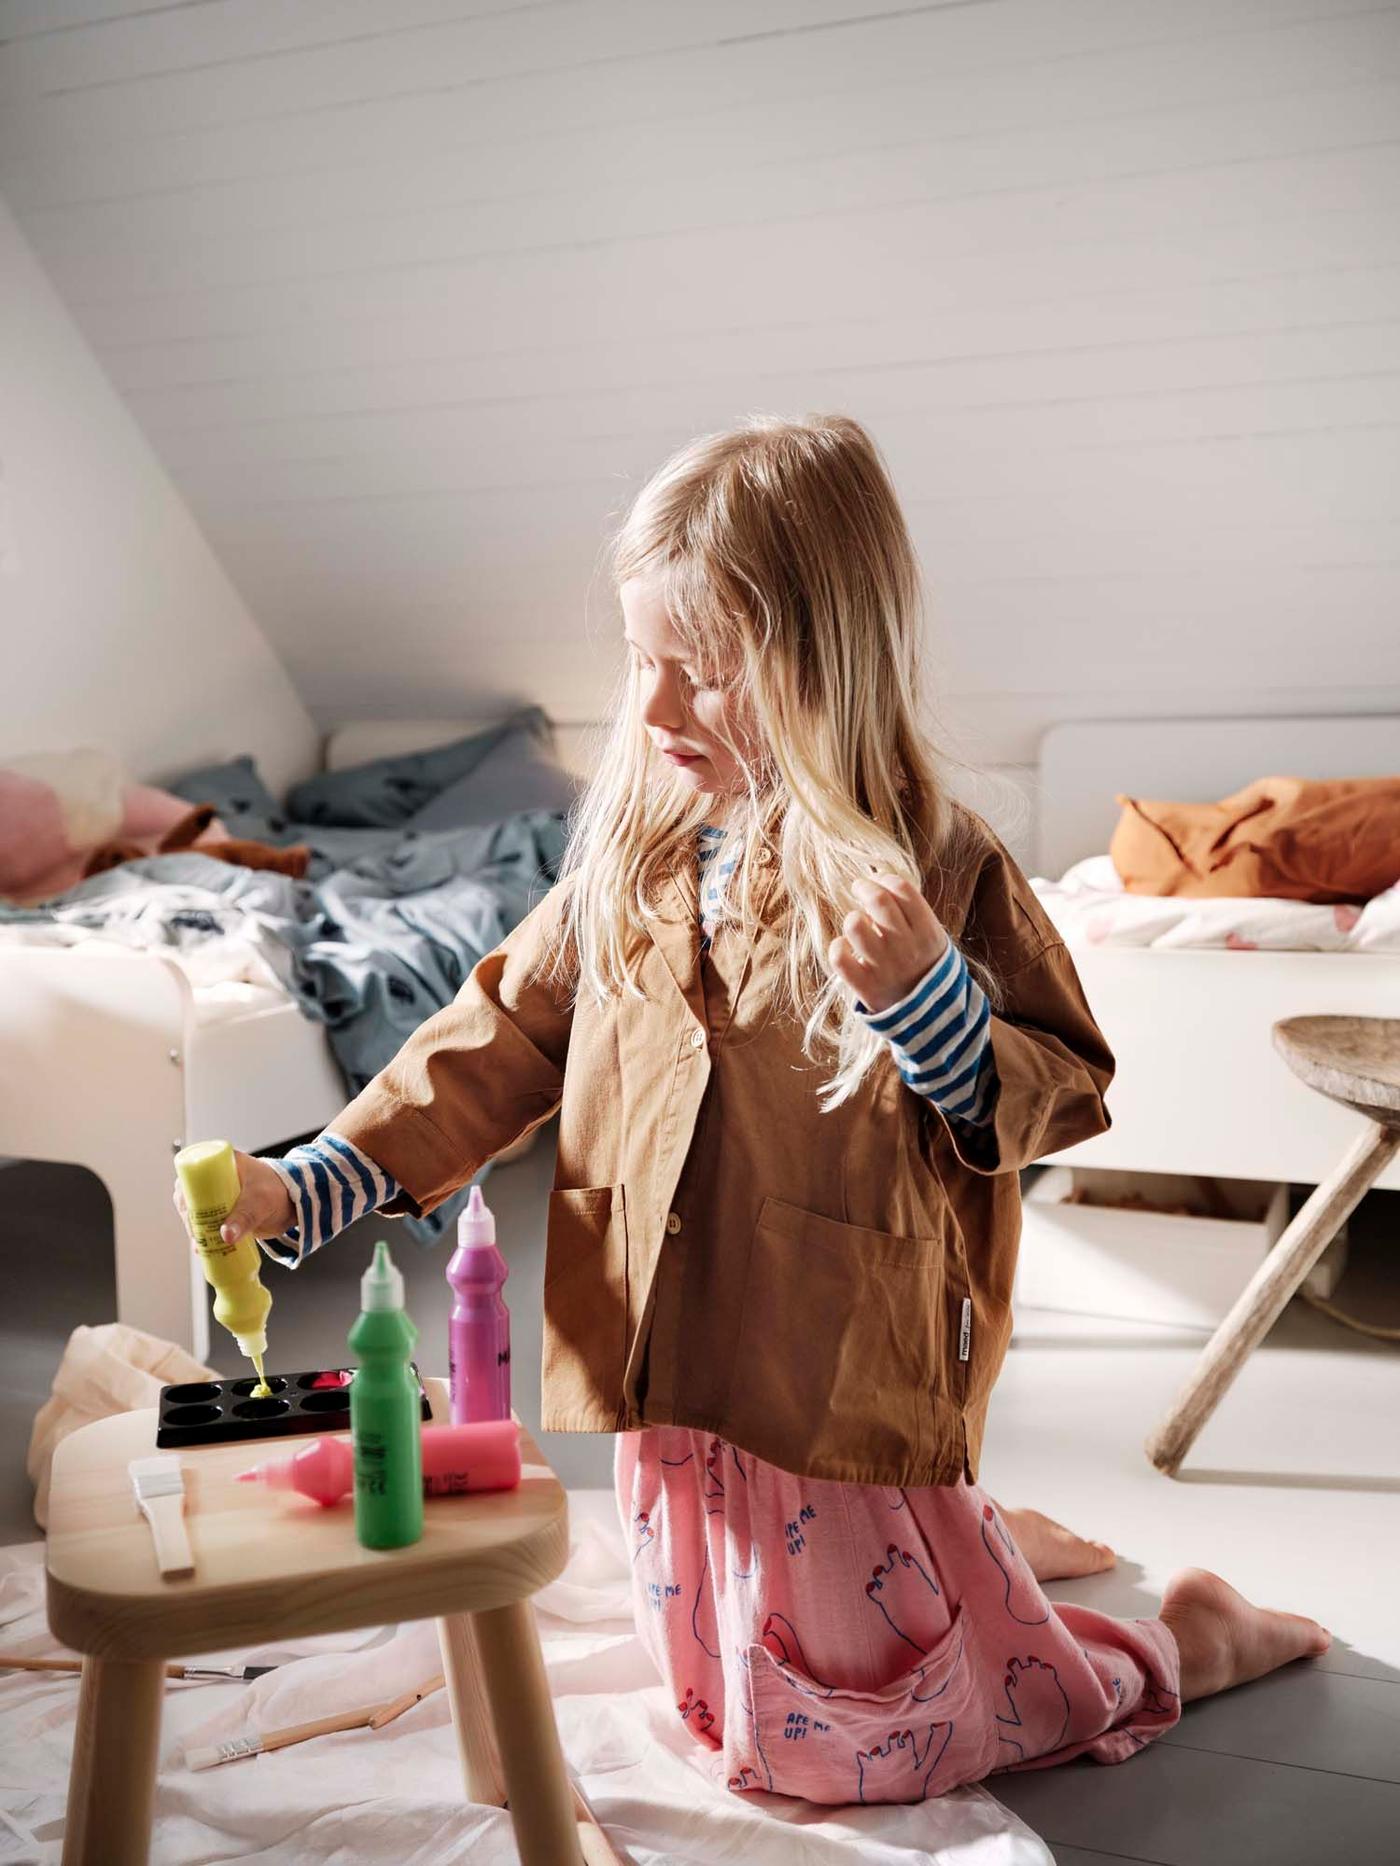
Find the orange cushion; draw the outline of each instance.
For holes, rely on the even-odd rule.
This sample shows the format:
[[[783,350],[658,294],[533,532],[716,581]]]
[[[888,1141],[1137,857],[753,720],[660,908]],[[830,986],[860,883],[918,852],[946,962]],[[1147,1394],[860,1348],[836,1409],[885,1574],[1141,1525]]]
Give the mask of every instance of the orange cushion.
[[[1147,895],[1272,897],[1317,902],[1364,902],[1400,880],[1400,777],[1322,781],[1272,776],[1261,779],[1215,804],[1198,804],[1116,796],[1123,810],[1110,846],[1110,855],[1127,891]]]

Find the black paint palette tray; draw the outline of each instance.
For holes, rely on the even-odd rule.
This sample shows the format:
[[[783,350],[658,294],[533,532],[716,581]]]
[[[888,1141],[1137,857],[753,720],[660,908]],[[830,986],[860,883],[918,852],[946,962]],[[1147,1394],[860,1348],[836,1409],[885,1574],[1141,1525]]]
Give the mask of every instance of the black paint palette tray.
[[[165,1386],[160,1390],[156,1445],[166,1449],[304,1435],[318,1431],[350,1430],[350,1386],[354,1369],[335,1369],[267,1376],[271,1397],[253,1399],[257,1376]],[[423,1421],[431,1421],[431,1406],[415,1363],[411,1369],[418,1383]]]

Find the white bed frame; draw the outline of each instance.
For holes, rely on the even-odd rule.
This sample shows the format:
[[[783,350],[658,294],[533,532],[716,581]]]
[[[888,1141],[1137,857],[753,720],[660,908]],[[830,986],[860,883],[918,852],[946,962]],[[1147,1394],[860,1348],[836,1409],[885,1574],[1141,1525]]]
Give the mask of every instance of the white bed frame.
[[[210,1352],[209,1293],[171,1202],[173,1152],[195,1138],[226,1137],[245,1151],[267,1150],[319,1128],[346,1103],[346,1092],[323,1029],[306,1018],[291,999],[238,1016],[201,1024],[189,980],[177,963],[156,953],[92,954],[77,950],[7,947],[0,953],[0,1156],[81,1164],[101,1178],[112,1202],[118,1319],[183,1346],[204,1361]],[[444,743],[484,722],[367,722],[335,732],[324,749],[327,769]],[[558,755],[567,768],[583,771],[593,748],[589,727],[555,725]]]
[[[1400,955],[1132,949],[1075,945],[1072,953],[1089,1001],[1119,1064],[1107,1101],[1113,1124],[1108,1133],[1049,1158],[1077,1165],[1166,1173],[1197,1173],[1310,1185],[1325,1179],[1357,1131],[1357,1117],[1302,1086],[1272,1046],[1271,1025],[1285,1016],[1328,1013],[1400,1017]],[[1190,801],[1218,800],[1258,777],[1285,774],[1312,778],[1386,776],[1400,772],[1400,719],[1391,717],[1082,722],[1055,727],[1042,741],[1039,771],[1037,870],[1056,878],[1075,861],[1105,851],[1119,815],[1116,792]],[[1400,1163],[1392,1163],[1377,1185],[1400,1190]]]

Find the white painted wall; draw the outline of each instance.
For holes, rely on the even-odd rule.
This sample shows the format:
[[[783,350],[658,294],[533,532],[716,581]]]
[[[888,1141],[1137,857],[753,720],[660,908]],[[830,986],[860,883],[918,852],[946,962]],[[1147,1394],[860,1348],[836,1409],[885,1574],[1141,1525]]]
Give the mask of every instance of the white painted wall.
[[[155,9],[134,0],[0,0],[0,179],[61,291],[323,724],[353,715],[488,712],[507,699],[538,698],[566,721],[596,712],[611,665],[596,561],[606,527],[646,472],[680,441],[748,410],[844,409],[869,422],[888,453],[930,577],[942,715],[974,758],[1023,767],[1049,723],[1074,717],[1386,710],[1400,696],[1400,12],[1335,0],[998,0],[892,7],[882,0],[575,0],[554,6],[495,0],[230,0]]]
[[[281,666],[129,413],[94,358],[8,212],[0,202],[0,702],[0,754],[94,745],[112,751],[138,776],[165,776],[206,758],[252,751],[269,779],[283,782],[316,766],[316,732]]]

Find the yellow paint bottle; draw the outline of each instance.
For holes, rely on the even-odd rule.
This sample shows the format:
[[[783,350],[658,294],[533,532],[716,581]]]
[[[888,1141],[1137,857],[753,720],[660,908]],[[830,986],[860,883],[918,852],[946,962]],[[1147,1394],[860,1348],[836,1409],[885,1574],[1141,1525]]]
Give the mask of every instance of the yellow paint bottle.
[[[262,1391],[265,1387],[266,1322],[272,1298],[260,1281],[261,1253],[254,1239],[246,1235],[231,1245],[222,1238],[219,1229],[238,1200],[241,1188],[234,1151],[228,1141],[214,1140],[188,1145],[175,1156],[175,1167],[185,1195],[189,1227],[207,1279],[215,1291],[214,1314],[217,1321],[235,1337],[242,1352],[255,1363]]]

